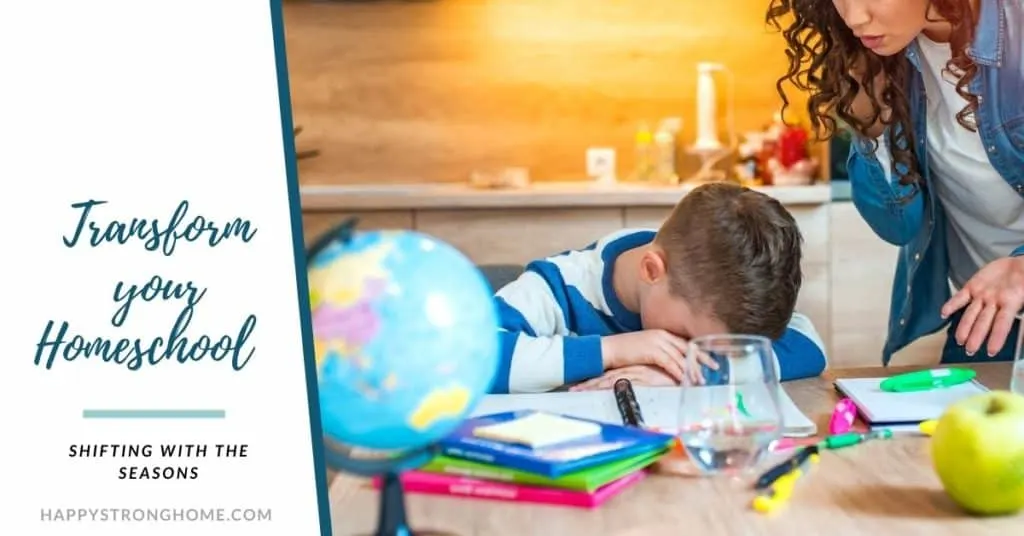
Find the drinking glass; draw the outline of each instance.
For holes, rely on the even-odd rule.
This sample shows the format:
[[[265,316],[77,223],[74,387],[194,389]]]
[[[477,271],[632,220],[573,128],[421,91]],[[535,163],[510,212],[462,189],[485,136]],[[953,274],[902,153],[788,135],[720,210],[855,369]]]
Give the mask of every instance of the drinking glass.
[[[1010,384],[1010,389],[1012,392],[1024,395],[1024,313],[1017,316],[1018,330],[1012,373]]]
[[[783,424],[780,407],[778,373],[770,341],[764,337],[748,335],[715,335],[692,339],[685,359],[686,371],[681,389],[679,420],[680,441],[694,466],[701,474],[743,476],[755,469],[768,453],[772,443],[780,438]],[[709,363],[717,365],[716,370]]]

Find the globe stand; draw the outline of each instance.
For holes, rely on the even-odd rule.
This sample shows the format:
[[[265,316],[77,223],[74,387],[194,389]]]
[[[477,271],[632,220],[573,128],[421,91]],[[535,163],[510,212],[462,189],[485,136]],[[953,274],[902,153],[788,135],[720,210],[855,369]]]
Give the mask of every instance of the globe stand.
[[[378,528],[374,536],[402,536],[413,533],[408,527],[404,494],[398,474],[389,471],[382,477],[381,493],[379,509]]]
[[[389,471],[382,476],[381,483],[381,498],[380,502],[377,529],[373,536],[455,536],[454,534],[436,531],[415,531],[409,528],[407,521],[405,498],[398,473]]]
[[[380,477],[379,506],[377,527],[371,536],[455,536],[454,533],[429,530],[413,530],[408,526],[405,496],[400,479],[400,473],[425,465],[436,453],[433,447],[428,447],[416,450],[396,458],[372,459],[356,459],[351,457],[351,450],[325,438],[325,460],[332,469],[364,477]]]
[[[318,255],[329,246],[335,243],[346,244],[350,241],[355,230],[358,224],[358,218],[350,217],[342,221],[334,227],[314,241],[307,249],[307,259],[312,259]]]

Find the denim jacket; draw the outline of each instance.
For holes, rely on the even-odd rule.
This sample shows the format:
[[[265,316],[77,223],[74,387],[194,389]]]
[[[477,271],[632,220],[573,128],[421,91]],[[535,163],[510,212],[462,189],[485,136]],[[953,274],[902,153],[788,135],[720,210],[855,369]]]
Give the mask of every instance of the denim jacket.
[[[930,179],[926,143],[926,97],[920,68],[919,51],[915,40],[905,51],[906,58],[915,68],[909,82],[910,113],[917,145],[915,152],[922,166],[923,188],[908,203],[899,199],[911,192],[912,187],[900,185],[894,173],[891,181],[876,157],[871,154],[871,141],[859,139],[853,143],[848,161],[853,203],[868,224],[881,239],[900,247],[891,299],[888,333],[882,356],[882,365],[888,365],[893,354],[918,339],[942,329],[947,321],[941,318],[940,309],[951,296],[949,285],[945,214],[933,188],[927,186]],[[976,36],[968,52],[979,68],[969,87],[971,93],[979,96],[979,108],[976,117],[982,142],[995,169],[1020,196],[1024,199],[1024,0],[981,0]],[[1006,255],[1024,255],[1024,243]]]

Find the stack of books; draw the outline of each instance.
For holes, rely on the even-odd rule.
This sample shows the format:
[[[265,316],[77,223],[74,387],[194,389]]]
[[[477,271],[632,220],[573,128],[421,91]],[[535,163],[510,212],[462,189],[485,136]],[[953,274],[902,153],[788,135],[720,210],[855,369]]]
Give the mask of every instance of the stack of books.
[[[468,419],[439,445],[441,454],[420,469],[403,473],[400,477],[405,492],[468,497],[504,501],[537,503],[584,508],[595,508],[641,481],[647,474],[647,468],[667,453],[675,440],[674,436],[641,429],[533,411],[514,411]]]

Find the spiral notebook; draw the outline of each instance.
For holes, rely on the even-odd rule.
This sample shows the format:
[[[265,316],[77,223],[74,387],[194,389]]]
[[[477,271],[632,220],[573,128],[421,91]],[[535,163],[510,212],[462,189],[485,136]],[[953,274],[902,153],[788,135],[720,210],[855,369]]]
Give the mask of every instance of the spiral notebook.
[[[520,410],[535,410],[614,424],[622,424],[622,419],[611,390],[600,391],[558,392],[527,394],[486,395],[473,411],[473,417]],[[647,426],[663,430],[675,430],[680,425],[678,421],[680,398],[679,387],[649,387],[635,386],[634,390]],[[787,437],[808,437],[817,434],[816,424],[802,413],[781,386],[778,390],[783,422],[783,435]]]

